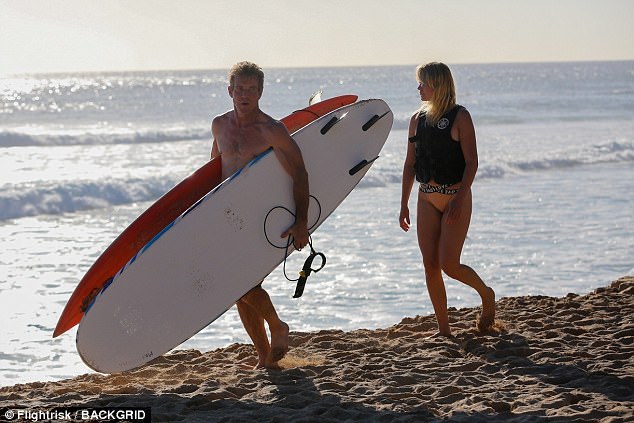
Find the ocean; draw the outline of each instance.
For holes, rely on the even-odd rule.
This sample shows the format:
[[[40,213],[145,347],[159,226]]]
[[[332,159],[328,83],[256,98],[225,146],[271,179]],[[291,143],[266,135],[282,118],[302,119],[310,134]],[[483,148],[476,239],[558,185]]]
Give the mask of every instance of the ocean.
[[[160,196],[210,158],[210,119],[232,107],[227,93],[226,70],[26,75],[0,77],[0,305],[0,386],[66,378],[92,371],[82,363],[74,344],[76,328],[55,339],[51,336],[61,311],[83,274],[120,232]],[[457,87],[458,102],[469,109],[476,127],[480,165],[474,187],[474,214],[462,258],[501,296],[584,294],[634,270],[634,61],[618,62],[594,62],[451,65]],[[404,317],[434,313],[427,295],[415,228],[405,234],[398,225],[402,165],[407,144],[407,124],[419,101],[414,65],[386,67],[338,67],[299,69],[267,69],[261,109],[278,119],[307,105],[310,94],[322,89],[324,98],[345,94],[384,99],[394,112],[394,127],[379,158],[361,183],[313,235],[313,246],[327,256],[326,268],[310,277],[303,298],[291,299],[295,288],[278,267],[264,282],[281,317],[296,331],[389,327]],[[204,351],[248,340],[234,308],[180,346]],[[475,290],[446,278],[449,307],[478,306]],[[306,251],[293,254],[286,265],[291,278],[301,267]],[[412,192],[410,209],[414,215],[416,193]]]

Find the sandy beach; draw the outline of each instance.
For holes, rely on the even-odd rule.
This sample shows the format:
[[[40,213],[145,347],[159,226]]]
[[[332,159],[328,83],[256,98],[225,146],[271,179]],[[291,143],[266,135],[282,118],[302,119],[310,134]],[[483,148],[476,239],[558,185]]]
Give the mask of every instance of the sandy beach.
[[[21,384],[0,388],[0,408],[52,409],[56,407],[151,407],[152,421],[220,422],[237,421],[278,422],[427,422],[447,420],[477,422],[587,421],[606,422],[634,421],[634,277],[624,277],[587,295],[570,294],[561,298],[539,296],[502,298],[497,301],[498,318],[505,327],[500,333],[477,333],[474,324],[479,308],[450,309],[454,338],[425,338],[435,331],[434,316],[415,316],[386,329],[351,331],[328,330],[311,333],[291,332],[291,348],[279,371],[252,370],[256,359],[251,345],[237,344],[205,353],[194,350],[175,351],[140,369],[116,375],[87,374],[57,382]]]

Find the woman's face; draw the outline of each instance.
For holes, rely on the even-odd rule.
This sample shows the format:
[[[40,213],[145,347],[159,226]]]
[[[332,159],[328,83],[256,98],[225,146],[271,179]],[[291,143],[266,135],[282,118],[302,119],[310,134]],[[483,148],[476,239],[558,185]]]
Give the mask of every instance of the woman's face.
[[[429,101],[431,98],[433,92],[433,88],[432,88],[424,82],[420,81],[419,82],[418,89],[422,101]]]

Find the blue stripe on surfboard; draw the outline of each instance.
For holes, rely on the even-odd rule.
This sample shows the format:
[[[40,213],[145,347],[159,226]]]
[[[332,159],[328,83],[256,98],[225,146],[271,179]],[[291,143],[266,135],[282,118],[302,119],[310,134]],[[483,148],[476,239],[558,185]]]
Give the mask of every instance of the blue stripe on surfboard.
[[[101,294],[113,283],[117,280],[119,276],[143,254],[160,238],[189,213],[216,193],[241,174],[246,169],[254,165],[271,152],[273,148],[270,148],[265,151],[254,158],[242,168],[237,171],[200,199],[184,212],[167,225],[149,241],[116,273],[111,282],[104,286],[99,293],[91,302],[84,314],[88,313],[92,305]]]

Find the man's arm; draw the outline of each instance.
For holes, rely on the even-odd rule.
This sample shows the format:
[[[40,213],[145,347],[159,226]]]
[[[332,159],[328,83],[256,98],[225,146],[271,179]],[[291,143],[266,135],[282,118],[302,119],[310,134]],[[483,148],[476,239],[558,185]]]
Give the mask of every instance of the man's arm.
[[[282,239],[288,236],[293,236],[294,240],[294,244],[297,249],[301,249],[308,244],[308,233],[307,224],[308,220],[309,190],[308,176],[300,149],[295,142],[284,125],[279,122],[275,122],[272,129],[271,144],[276,155],[282,166],[291,177],[293,181],[293,194],[296,210],[296,216],[294,224],[281,235]]]
[[[219,156],[220,155],[220,151],[216,140],[216,128],[218,124],[217,122],[218,118],[217,117],[212,120],[211,130],[212,138],[211,160]]]
[[[220,152],[218,148],[216,141],[214,137],[212,144],[211,154],[210,158],[213,159],[219,156],[220,156]]]

